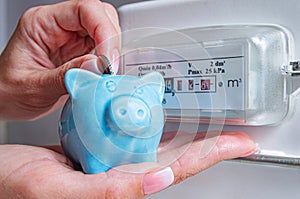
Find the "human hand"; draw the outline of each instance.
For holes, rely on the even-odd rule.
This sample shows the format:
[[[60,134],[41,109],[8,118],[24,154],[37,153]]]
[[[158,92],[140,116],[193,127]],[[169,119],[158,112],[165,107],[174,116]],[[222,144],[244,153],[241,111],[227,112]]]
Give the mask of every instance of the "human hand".
[[[97,58],[95,55],[85,55],[96,47],[96,55],[105,55],[113,62],[116,70],[117,70],[120,47],[120,30],[117,13],[111,5],[95,0],[72,0],[53,5],[32,8],[23,15],[10,41],[0,57],[0,119],[11,120],[29,120],[37,118],[55,110],[62,105],[66,99],[61,97],[67,93],[63,81],[65,72],[70,68],[75,67],[80,67],[84,61]]]
[[[204,134],[199,134],[192,140],[194,140],[190,146],[174,144],[173,150],[160,151],[158,164],[150,164],[146,163],[133,165],[128,165],[122,166],[112,169],[107,172],[94,175],[86,175],[79,171],[75,171],[70,165],[58,146],[47,148],[17,145],[4,145],[0,146],[0,156],[2,161],[0,163],[0,189],[1,197],[6,198],[14,198],[17,196],[20,198],[143,198],[182,181],[187,178],[200,172],[223,160],[239,157],[256,151],[256,146],[248,135],[241,133],[224,133],[218,137],[212,137],[204,139]],[[161,147],[170,144],[171,139],[169,135],[162,139]],[[181,134],[183,137],[177,140],[190,140],[185,138],[190,136],[186,134]],[[164,162],[169,162],[170,157],[178,157],[165,166]],[[210,149],[203,153],[202,152],[207,145]],[[151,168],[149,172],[144,171],[146,167]],[[178,153],[185,152],[178,156]]]

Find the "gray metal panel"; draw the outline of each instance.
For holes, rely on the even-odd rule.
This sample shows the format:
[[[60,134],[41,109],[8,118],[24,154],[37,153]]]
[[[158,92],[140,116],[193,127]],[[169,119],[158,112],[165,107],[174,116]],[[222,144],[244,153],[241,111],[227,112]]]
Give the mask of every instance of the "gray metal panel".
[[[272,166],[268,166],[231,162],[223,162],[191,178],[180,184],[166,190],[149,198],[158,199],[162,198],[183,199],[181,198],[190,199],[254,199],[271,199],[294,198],[300,198],[300,193],[299,189],[300,185],[300,169],[286,168]]]
[[[0,36],[1,34],[0,41],[0,51],[1,53],[4,48],[7,41],[6,28],[7,24],[6,23],[7,15],[6,10],[7,4],[7,0],[4,0],[0,1]]]

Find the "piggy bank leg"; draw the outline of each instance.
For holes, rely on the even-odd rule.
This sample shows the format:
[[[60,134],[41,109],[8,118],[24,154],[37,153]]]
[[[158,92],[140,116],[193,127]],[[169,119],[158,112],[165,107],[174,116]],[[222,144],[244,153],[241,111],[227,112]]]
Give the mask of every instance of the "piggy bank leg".
[[[72,162],[74,166],[75,169],[83,170],[85,173],[89,174],[93,174],[97,173],[104,172],[110,169],[110,167],[108,167],[102,163],[91,154],[85,147],[82,143],[79,137],[77,132],[73,132],[69,134],[68,134],[64,140],[65,141],[67,141],[62,145],[64,146],[64,150],[66,154]]]
[[[103,172],[105,172],[111,168],[102,163],[98,160],[91,154],[87,151],[86,151],[84,155],[81,159],[80,161],[83,171],[88,174],[95,174]]]

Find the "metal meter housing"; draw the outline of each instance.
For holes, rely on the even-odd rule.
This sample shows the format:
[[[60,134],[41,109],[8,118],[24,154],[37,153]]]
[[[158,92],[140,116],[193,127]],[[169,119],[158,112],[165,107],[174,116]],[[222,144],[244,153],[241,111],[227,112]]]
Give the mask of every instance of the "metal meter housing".
[[[255,125],[253,126],[275,124],[283,120],[289,112],[289,96],[290,82],[288,77],[283,71],[291,59],[293,39],[289,31],[280,26],[270,25],[233,25],[229,26],[219,26],[195,28],[180,30],[169,30],[151,31],[157,33],[149,34],[149,30],[145,30],[145,37],[127,43],[123,48],[123,67],[122,72],[128,75],[141,75],[153,71],[158,71],[165,77],[166,90],[163,102],[167,119],[171,121],[189,121],[212,122],[239,125]]]

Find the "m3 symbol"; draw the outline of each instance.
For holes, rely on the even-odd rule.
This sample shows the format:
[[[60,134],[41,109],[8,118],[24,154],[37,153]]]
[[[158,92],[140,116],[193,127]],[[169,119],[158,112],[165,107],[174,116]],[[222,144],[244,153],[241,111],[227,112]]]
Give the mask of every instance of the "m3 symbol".
[[[228,85],[227,83],[228,88],[239,88],[242,83],[242,79],[240,78],[238,79],[229,79],[228,81]]]

